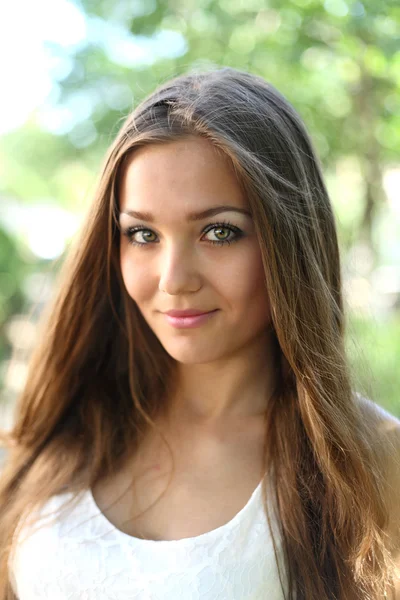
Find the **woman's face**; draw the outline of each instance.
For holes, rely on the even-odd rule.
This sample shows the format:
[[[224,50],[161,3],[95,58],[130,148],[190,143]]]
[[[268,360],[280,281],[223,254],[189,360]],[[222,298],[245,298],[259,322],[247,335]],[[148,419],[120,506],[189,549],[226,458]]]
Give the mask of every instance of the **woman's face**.
[[[169,143],[148,145],[137,150],[124,168],[120,188],[120,223],[121,229],[120,262],[123,280],[128,293],[137,305],[144,318],[165,349],[176,361],[188,364],[213,362],[243,351],[251,344],[263,342],[265,330],[270,321],[270,313],[259,246],[249,208],[228,159],[219,153],[207,139],[192,136]],[[175,321],[166,315],[167,311],[195,309],[208,315],[190,327],[187,321]]]

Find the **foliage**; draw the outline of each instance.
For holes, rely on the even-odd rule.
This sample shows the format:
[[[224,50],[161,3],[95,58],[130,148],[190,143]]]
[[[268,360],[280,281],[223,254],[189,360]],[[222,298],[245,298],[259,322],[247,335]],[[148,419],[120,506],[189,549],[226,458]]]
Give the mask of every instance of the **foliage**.
[[[358,315],[354,313],[350,315],[347,340],[347,347],[354,373],[354,379],[358,390],[385,408],[400,419],[400,371],[398,366],[400,353],[400,313],[397,312],[381,320],[375,318]]]
[[[5,330],[9,317],[17,312],[20,312],[24,306],[24,295],[21,286],[26,270],[25,265],[14,239],[2,229],[0,227],[0,365],[9,355],[11,351],[11,346],[5,334]],[[0,370],[0,383],[1,385],[3,375]]]
[[[87,28],[87,40],[72,50],[53,43],[47,46],[53,62],[53,91],[44,105],[38,108],[23,128],[5,135],[0,141],[0,196],[17,200],[27,205],[47,201],[79,213],[88,201],[106,149],[114,137],[124,117],[140,100],[160,83],[185,71],[220,65],[229,65],[261,75],[283,92],[298,110],[311,134],[329,181],[334,181],[337,167],[345,159],[360,173],[357,195],[333,199],[351,217],[340,219],[340,241],[345,251],[360,237],[374,248],[373,230],[377,212],[386,202],[382,181],[385,167],[397,164],[400,153],[400,5],[396,0],[171,0],[75,0],[76,4],[84,14]],[[0,232],[1,323],[23,308],[25,268],[20,249],[22,242],[13,240],[12,235]],[[377,355],[377,344],[372,343],[370,348],[378,383],[378,395],[392,406],[400,406],[388,381],[394,382],[394,358],[400,337],[399,327],[385,324],[377,329],[382,351]],[[367,323],[355,320],[354,333],[362,340],[369,340]],[[2,341],[0,360],[7,349]],[[358,360],[354,358],[358,370],[362,368]]]

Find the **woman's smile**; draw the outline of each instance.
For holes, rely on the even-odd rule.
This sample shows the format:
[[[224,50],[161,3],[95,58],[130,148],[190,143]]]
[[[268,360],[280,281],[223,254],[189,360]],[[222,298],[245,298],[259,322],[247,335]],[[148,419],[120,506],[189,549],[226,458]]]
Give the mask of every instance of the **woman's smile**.
[[[173,316],[169,314],[165,313],[166,321],[173,327],[180,329],[189,329],[197,327],[209,322],[211,318],[215,315],[218,310],[217,308],[216,310],[195,315],[189,316]]]

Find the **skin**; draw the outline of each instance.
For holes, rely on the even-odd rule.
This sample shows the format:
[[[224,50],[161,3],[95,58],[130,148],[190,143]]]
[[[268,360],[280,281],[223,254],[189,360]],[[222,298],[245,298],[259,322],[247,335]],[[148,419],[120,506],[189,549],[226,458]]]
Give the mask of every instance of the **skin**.
[[[197,221],[188,221],[189,213],[225,205],[249,211],[249,205],[226,156],[216,150],[208,140],[194,136],[166,144],[150,145],[136,151],[122,174],[119,199],[121,235],[120,262],[123,280],[130,297],[135,301],[145,319],[165,349],[177,362],[176,392],[170,400],[170,415],[179,414],[181,423],[213,427],[237,417],[258,419],[264,412],[274,381],[270,324],[270,310],[259,246],[252,217],[229,210]],[[176,329],[169,324],[163,312],[173,309],[183,309],[194,308],[206,311],[219,309],[206,323],[194,329]],[[205,228],[224,221],[241,229],[242,235],[234,243],[235,233],[226,228],[214,228],[204,233]],[[145,210],[153,216],[154,222],[137,218],[126,213]],[[126,234],[128,228],[140,225],[148,231]],[[232,244],[216,245],[211,242],[228,239]],[[143,246],[132,245],[131,240],[147,244]]]
[[[173,392],[167,400],[167,410],[156,420],[172,452],[172,458],[160,437],[151,431],[121,469],[96,484],[92,493],[98,505],[110,522],[128,534],[149,539],[177,539],[199,535],[226,523],[243,508],[263,475],[264,413],[274,385],[274,369],[270,309],[259,246],[251,216],[230,210],[199,220],[188,220],[188,214],[223,205],[249,212],[249,206],[228,159],[203,138],[189,137],[183,140],[140,148],[125,166],[120,182],[119,199],[121,236],[120,263],[123,280],[126,290],[165,349],[176,360],[176,375]],[[163,313],[172,309],[183,309],[218,310],[208,321],[193,329],[175,329]],[[243,233],[234,243],[235,233],[216,224],[227,221]],[[152,213],[153,222],[131,215],[132,211]],[[211,243],[226,238],[233,243],[220,245]],[[142,226],[143,231],[132,232],[132,227]],[[134,246],[132,240],[146,245]]]
[[[243,508],[263,475],[264,413],[274,385],[274,365],[270,327],[271,317],[259,245],[249,211],[249,206],[228,159],[203,138],[189,137],[179,141],[143,147],[135,152],[125,167],[120,181],[119,198],[121,236],[120,251],[120,266],[126,290],[165,349],[176,360],[176,375],[173,392],[166,402],[167,409],[157,421],[172,453],[172,458],[160,437],[151,430],[120,471],[97,483],[93,491],[94,499],[109,521],[128,534],[149,539],[177,539],[199,535],[226,523]],[[163,313],[171,309],[182,310],[189,308],[207,311],[218,309],[208,321],[193,329],[175,329]],[[232,208],[219,214],[189,221],[188,214],[228,205]],[[236,234],[225,226],[218,228],[220,222],[228,222],[243,233],[233,242]],[[233,243],[220,245],[211,243],[226,238]],[[151,213],[145,217],[132,216],[132,212]],[[131,232],[139,225],[143,231]],[[133,245],[132,240],[146,245]]]
[[[270,310],[259,246],[251,217],[230,211],[197,221],[187,221],[188,214],[224,204],[247,210],[249,206],[228,160],[205,139],[192,137],[177,142],[147,146],[136,151],[122,173],[119,202],[121,232],[140,225],[148,231],[121,236],[120,265],[126,290],[165,349],[176,360],[177,372],[175,393],[169,400],[169,413],[164,432],[173,452],[175,475],[167,493],[160,498],[169,483],[169,459],[159,443],[150,436],[138,453],[121,471],[98,483],[93,492],[98,505],[111,522],[128,534],[153,539],[175,539],[198,535],[226,523],[244,506],[260,479],[262,472],[263,415],[274,385],[274,366],[270,325]],[[367,400],[363,412],[376,420],[391,449],[388,459],[390,517],[387,531],[393,546],[393,554],[400,570],[400,513],[397,500],[400,488],[400,422]],[[175,330],[162,313],[169,309],[219,310],[210,320],[197,329]],[[228,230],[209,227],[224,220],[241,229],[243,235],[235,244],[213,245],[211,241],[235,237]],[[131,211],[146,211],[153,215],[154,223],[126,214]],[[132,521],[132,506],[148,511]],[[143,247],[132,245],[132,235],[136,241],[149,244]],[[138,476],[132,488],[132,476]]]

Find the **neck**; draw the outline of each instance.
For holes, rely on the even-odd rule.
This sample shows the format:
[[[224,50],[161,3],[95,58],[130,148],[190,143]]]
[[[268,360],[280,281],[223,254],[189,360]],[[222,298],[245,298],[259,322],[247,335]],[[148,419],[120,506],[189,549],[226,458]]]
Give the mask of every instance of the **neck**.
[[[177,364],[173,391],[168,402],[168,419],[184,419],[199,425],[212,426],[229,421],[246,418],[259,418],[264,416],[268,402],[274,390],[276,382],[276,340],[273,332],[267,332],[244,350],[236,354],[212,363],[202,364]]]

